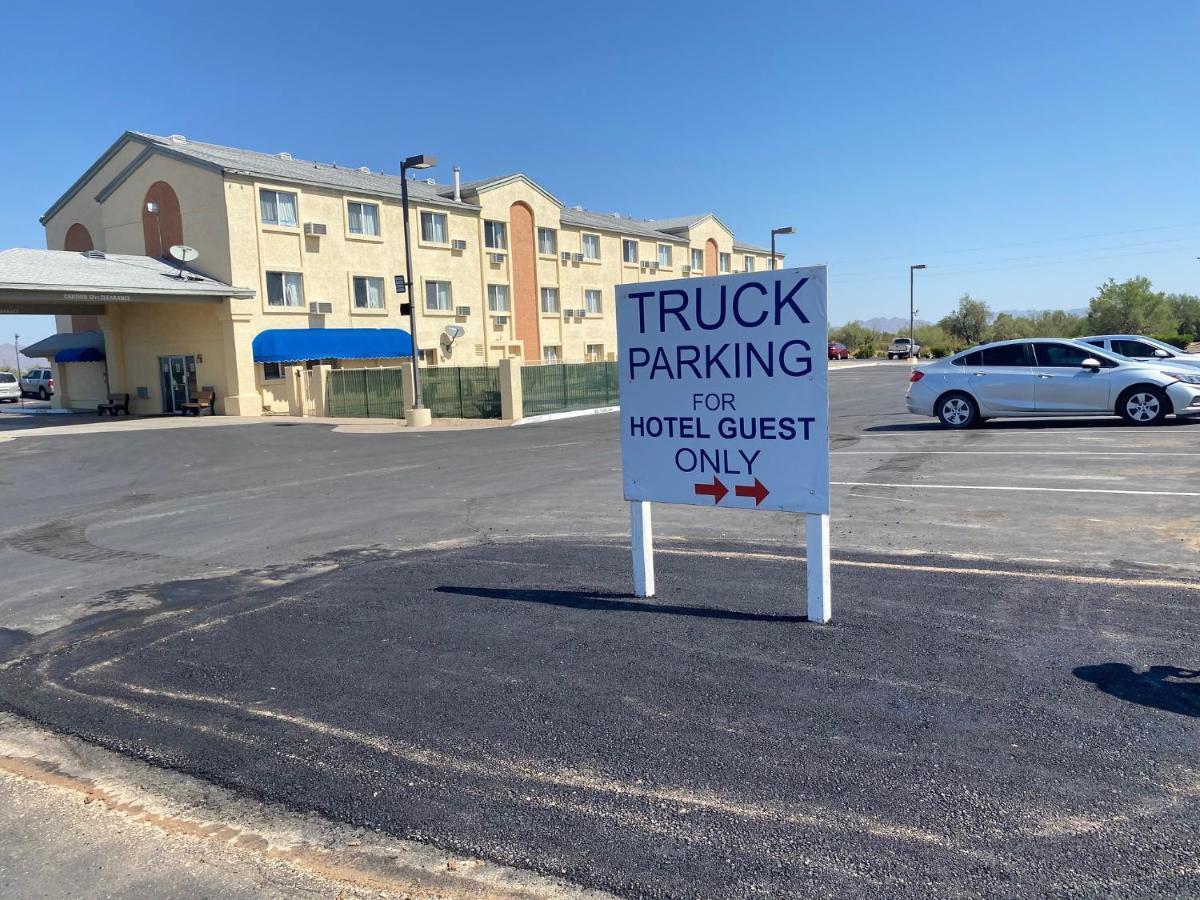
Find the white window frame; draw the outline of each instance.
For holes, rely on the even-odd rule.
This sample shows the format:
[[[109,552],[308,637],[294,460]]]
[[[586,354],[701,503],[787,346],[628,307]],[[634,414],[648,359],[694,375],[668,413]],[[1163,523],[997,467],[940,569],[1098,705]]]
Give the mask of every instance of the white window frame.
[[[704,249],[691,248],[690,252],[691,260],[691,267],[694,272],[704,273]]]
[[[540,288],[539,297],[540,310],[542,314],[552,314],[556,315],[560,314],[561,308],[560,295],[559,288],[555,286],[545,286]],[[547,299],[548,295],[553,295],[553,301],[552,308],[547,308]]]
[[[729,274],[731,271],[731,253],[719,252],[718,255],[718,274]]]
[[[301,309],[305,308],[303,274],[301,273],[278,270],[265,272],[266,291],[265,295],[268,308],[279,309]],[[277,303],[272,302],[270,296],[272,276],[279,276],[283,302]],[[293,305],[286,302],[288,294],[287,285],[290,279],[294,279],[298,289],[299,301]]]
[[[744,272],[754,272],[755,270],[756,261],[754,256],[748,254],[744,256]]]
[[[603,291],[598,288],[585,288],[583,292],[584,308],[588,315],[604,315]]]
[[[283,380],[287,377],[283,367],[284,364],[280,362],[262,362],[263,370],[263,381],[276,381]],[[268,367],[273,367],[276,374],[272,375],[268,373]]]
[[[381,276],[355,275],[351,277],[352,308],[356,311],[386,311],[386,298],[384,280]],[[360,305],[358,287],[360,281],[364,284],[364,293],[368,282],[376,282],[378,287],[378,305],[369,305],[369,295],[367,305]]]
[[[581,234],[581,251],[585,261],[592,262],[599,262],[601,259],[601,236],[596,233],[589,233],[585,232]],[[589,242],[594,240],[594,254],[589,252]]]
[[[280,190],[268,188],[259,188],[259,211],[261,224],[277,227],[287,227],[291,228],[298,227],[299,220],[298,203],[298,195],[294,192]],[[292,208],[295,218],[294,222],[280,222],[279,217],[279,203],[277,199],[281,196],[290,196],[292,200]],[[267,195],[272,195],[275,214],[275,221],[269,221],[264,217],[263,198]]]
[[[452,282],[445,279],[429,279],[424,282],[424,310],[429,313],[454,313],[454,306]],[[438,289],[441,284],[445,286],[446,306],[430,306],[430,288]],[[440,300],[440,291],[434,295]]]
[[[538,253],[543,256],[556,256],[558,247],[557,232],[555,229],[542,227],[538,227],[537,232]],[[543,239],[544,236],[549,236],[549,249],[545,249]]]
[[[622,239],[622,259],[624,264],[636,266],[639,262],[640,249],[638,240]],[[629,251],[632,246],[632,258],[631,260]]]
[[[509,315],[511,307],[511,296],[508,284],[490,283],[487,286],[487,303],[489,313],[500,315]],[[497,298],[503,295],[503,307],[497,306]]]
[[[499,220],[484,220],[484,240],[486,249],[496,251],[508,251],[507,230],[507,223]],[[499,244],[493,243],[499,235]]]
[[[362,237],[377,238],[382,236],[381,209],[379,204],[361,200],[346,200],[346,223],[347,233],[356,237]],[[351,209],[356,206],[360,207],[359,218],[365,226],[366,218],[363,214],[364,210],[369,207],[374,209],[375,231],[360,230],[356,231],[353,226],[353,218]]]
[[[550,364],[562,363],[562,350],[561,345],[543,345],[542,349],[543,353],[543,362]]]
[[[444,246],[450,244],[448,214],[431,210],[419,210],[419,222],[420,234],[422,243]],[[428,236],[425,226],[427,216],[431,223],[441,220],[441,231],[443,236],[441,240]]]
[[[673,265],[673,249],[672,245],[666,244],[658,244],[657,248],[658,264],[660,268],[670,269]]]
[[[600,343],[587,343],[585,346],[585,358],[589,361],[603,361],[605,355],[604,344]],[[593,348],[599,348],[599,352],[593,352]]]

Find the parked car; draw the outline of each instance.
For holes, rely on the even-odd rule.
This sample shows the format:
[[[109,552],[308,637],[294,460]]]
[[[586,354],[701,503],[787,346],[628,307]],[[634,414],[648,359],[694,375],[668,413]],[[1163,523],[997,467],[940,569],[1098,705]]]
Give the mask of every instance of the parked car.
[[[890,359],[910,358],[915,356],[919,356],[920,349],[920,345],[906,337],[897,337],[891,341],[887,349],[887,358]]]
[[[1160,424],[1171,412],[1178,416],[1200,416],[1200,371],[1166,360],[1150,363],[1133,360],[1072,339],[1031,339],[996,342],[921,366],[912,372],[906,398],[909,412],[938,418],[945,427],[962,429],[994,417],[1119,415],[1133,425]]]
[[[18,402],[22,395],[21,387],[17,378],[13,373],[7,372],[0,372],[0,402]]]
[[[26,396],[35,396],[44,401],[54,394],[54,382],[51,370],[47,368],[29,370],[20,380],[20,386],[22,393]]]
[[[1131,359],[1153,362],[1168,361],[1173,365],[1177,364],[1200,368],[1200,354],[1184,352],[1171,345],[1153,338],[1136,335],[1100,335],[1079,338],[1078,340]]]
[[[828,341],[828,360],[835,360],[840,359],[844,360],[850,358],[850,352],[846,346],[840,342],[836,341]]]

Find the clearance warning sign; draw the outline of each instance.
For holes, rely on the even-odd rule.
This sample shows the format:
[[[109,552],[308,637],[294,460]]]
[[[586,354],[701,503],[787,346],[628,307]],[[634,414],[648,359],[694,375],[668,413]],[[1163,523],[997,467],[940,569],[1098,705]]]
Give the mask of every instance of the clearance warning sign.
[[[827,321],[826,268],[816,267],[620,286],[617,292],[617,305],[624,496],[628,500],[791,511],[822,515],[829,513]]]

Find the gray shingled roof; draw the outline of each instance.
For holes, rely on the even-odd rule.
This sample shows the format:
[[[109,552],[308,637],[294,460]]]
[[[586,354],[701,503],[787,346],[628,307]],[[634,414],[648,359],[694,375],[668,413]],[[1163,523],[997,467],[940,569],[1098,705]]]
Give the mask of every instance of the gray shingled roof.
[[[738,252],[770,254],[770,249],[747,243],[735,240],[732,245],[734,250]],[[777,248],[775,256],[782,257],[783,253]]]
[[[228,296],[254,296],[255,290],[235,288],[185,267],[187,278],[177,278],[178,266],[147,256],[107,254],[95,259],[81,252],[15,248],[0,252],[0,289],[10,290],[89,291],[123,294],[142,294]]]
[[[700,213],[700,214],[663,219],[650,220],[646,223],[652,227],[661,231],[672,231],[688,229],[703,219],[711,215],[715,218],[715,215],[711,213]]]
[[[687,241],[679,236],[662,232],[643,220],[615,216],[611,214],[597,213],[568,207],[560,210],[560,220],[562,224],[641,236],[656,240],[674,243],[687,243]]]
[[[180,155],[201,161],[228,173],[252,175],[284,181],[327,186],[368,195],[399,198],[401,194],[401,176],[377,172],[364,172],[356,168],[292,158],[285,159],[276,154],[245,150],[189,140],[177,141],[172,138],[137,132],[131,134],[172,155]],[[474,205],[453,201],[453,186],[428,183],[421,179],[410,179],[408,188],[410,199],[477,210]]]

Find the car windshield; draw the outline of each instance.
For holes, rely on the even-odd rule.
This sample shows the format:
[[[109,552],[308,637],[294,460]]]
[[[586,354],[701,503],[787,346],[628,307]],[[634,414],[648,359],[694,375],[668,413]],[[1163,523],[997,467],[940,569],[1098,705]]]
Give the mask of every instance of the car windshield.
[[[17,380],[15,376],[10,373],[0,373],[0,383],[13,383]]]

